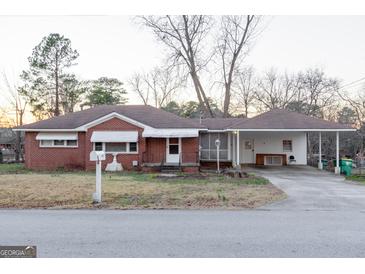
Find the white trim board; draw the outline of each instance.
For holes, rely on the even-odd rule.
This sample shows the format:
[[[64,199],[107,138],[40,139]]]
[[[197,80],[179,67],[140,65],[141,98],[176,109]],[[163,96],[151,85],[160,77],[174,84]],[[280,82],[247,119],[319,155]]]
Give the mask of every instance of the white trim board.
[[[112,112],[95,120],[83,125],[76,128],[75,130],[80,131],[85,131],[90,128],[97,125],[112,119],[115,118],[117,118],[128,123],[132,124],[136,126],[144,129],[151,128],[150,126],[146,125],[128,117],[115,112]]]
[[[199,131],[198,129],[190,128],[183,128],[175,129],[177,128],[167,129],[159,129],[153,128],[151,129],[147,129],[142,132],[142,137],[146,137],[165,138],[177,138],[198,137],[199,135]]]
[[[355,131],[358,129],[228,129],[225,131],[231,131],[236,132],[234,131],[247,132],[335,132],[339,131],[340,132]]]
[[[85,132],[86,130],[67,129],[12,129],[13,131],[17,131],[34,132]]]

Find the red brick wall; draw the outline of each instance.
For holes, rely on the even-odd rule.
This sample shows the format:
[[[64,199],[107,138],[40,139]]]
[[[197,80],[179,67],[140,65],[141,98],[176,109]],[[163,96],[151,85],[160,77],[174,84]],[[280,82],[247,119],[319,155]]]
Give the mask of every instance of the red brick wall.
[[[200,167],[203,169],[212,169],[216,170],[217,168],[217,162],[215,161],[201,161],[200,163]],[[227,168],[231,168],[232,166],[232,162],[230,161],[220,161],[220,168],[222,169]]]
[[[166,138],[146,138],[146,154],[144,158],[145,162],[152,163],[161,163],[166,157]],[[181,141],[182,149],[181,147],[182,155],[182,163],[198,163],[198,158],[199,142],[198,138],[182,138]]]
[[[132,161],[137,160],[140,167],[142,162],[159,163],[165,158],[166,150],[166,138],[142,138],[143,129],[131,124],[117,118],[113,118],[107,121],[90,128],[87,132],[78,132],[78,148],[43,148],[39,147],[39,141],[35,140],[36,136],[38,132],[27,132],[25,136],[25,163],[27,168],[36,169],[54,169],[58,168],[75,169],[83,169],[90,170],[95,169],[95,162],[89,160],[90,154],[93,148],[93,144],[90,141],[93,131],[117,131],[121,130],[130,131],[138,131],[138,154],[118,154],[117,161],[122,164],[125,169],[133,169]],[[182,153],[183,163],[197,163],[199,141],[198,138],[182,138]],[[103,161],[103,170],[108,163],[112,162],[113,156],[107,153],[106,161]]]
[[[199,148],[199,139],[197,138],[182,138],[182,162],[185,163],[197,163],[199,155],[198,156]]]
[[[25,163],[26,167],[31,169],[48,170],[60,168],[71,169],[83,169],[85,165],[84,156],[85,152],[85,133],[81,132],[78,133],[78,148],[43,148],[39,146],[39,141],[36,140],[36,136],[39,132],[26,132],[25,137]]]
[[[89,128],[86,134],[86,140],[90,140],[92,135],[93,131],[118,131],[122,130],[127,131],[138,131],[138,154],[119,154],[117,157],[117,161],[122,164],[123,168],[128,169],[133,169],[132,161],[137,160],[139,165],[141,164],[143,152],[145,151],[146,145],[145,138],[142,138],[143,129],[131,124],[117,118],[112,118],[112,119],[97,125],[91,128]],[[86,143],[85,156],[85,169],[90,170],[95,169],[95,162],[89,160],[89,155],[93,148],[93,144],[89,141]],[[113,158],[112,154],[107,154],[106,161],[103,161],[102,168],[103,170],[107,164],[112,162]]]
[[[144,156],[144,162],[151,163],[160,163],[165,159],[166,153],[166,138],[146,138],[146,153]]]

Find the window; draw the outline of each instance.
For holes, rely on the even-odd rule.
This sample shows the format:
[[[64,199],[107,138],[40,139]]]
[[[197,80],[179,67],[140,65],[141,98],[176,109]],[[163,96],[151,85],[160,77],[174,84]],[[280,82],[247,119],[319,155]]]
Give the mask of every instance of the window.
[[[244,143],[245,149],[247,150],[251,150],[252,148],[252,142],[250,140],[246,140]]]
[[[127,143],[106,143],[105,146],[105,151],[108,152],[127,152]]]
[[[133,142],[129,143],[129,152],[137,152],[137,143],[136,142]]]
[[[217,133],[201,133],[200,136],[200,158],[203,160],[216,160],[217,158],[217,148],[215,144],[215,142],[218,138],[220,141],[219,154],[219,158],[222,160],[228,160],[228,152],[229,142],[228,133],[224,133],[221,132]]]
[[[93,147],[94,151],[104,151],[107,153],[111,153],[115,152],[120,153],[129,153],[134,154],[138,153],[138,146],[136,142],[127,143],[125,142],[115,142],[111,143],[95,142]]]
[[[179,139],[177,138],[170,138],[169,141],[169,154],[179,154]]]
[[[66,142],[68,143],[65,145],[70,146],[77,146],[77,140],[67,140]]]
[[[41,147],[46,147],[53,146],[53,140],[41,140],[40,143]]]
[[[169,147],[169,154],[179,154],[179,145],[177,144],[170,144]]]
[[[101,142],[95,142],[94,145],[94,150],[97,151],[103,151],[103,143]]]
[[[292,152],[292,140],[283,140],[283,151],[286,152]]]
[[[57,146],[64,146],[65,140],[54,140],[54,144],[52,145]]]
[[[77,147],[78,145],[78,144],[77,140],[40,140],[40,147],[59,147],[63,148],[70,147]]]

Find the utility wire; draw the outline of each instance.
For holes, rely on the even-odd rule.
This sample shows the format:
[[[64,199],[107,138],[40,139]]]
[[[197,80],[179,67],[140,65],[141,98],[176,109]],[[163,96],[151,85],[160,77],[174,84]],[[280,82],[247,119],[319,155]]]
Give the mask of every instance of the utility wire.
[[[359,79],[344,85],[340,87],[339,86],[339,90],[345,88],[343,87],[348,87],[353,85],[357,83],[357,84],[361,84],[358,82],[364,81],[365,79],[365,77]]]

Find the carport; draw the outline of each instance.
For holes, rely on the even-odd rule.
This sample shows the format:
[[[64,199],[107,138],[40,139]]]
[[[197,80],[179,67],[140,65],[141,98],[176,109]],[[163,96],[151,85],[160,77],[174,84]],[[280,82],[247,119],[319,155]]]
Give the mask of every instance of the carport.
[[[257,116],[253,118],[241,121],[231,126],[227,130],[231,136],[231,144],[232,166],[239,166],[245,164],[268,165],[307,165],[307,143],[308,133],[313,132],[318,132],[319,149],[318,151],[319,159],[322,159],[322,132],[334,132],[336,135],[336,162],[335,173],[340,174],[339,160],[340,132],[357,131],[349,125],[342,124],[312,117],[299,113],[276,109]],[[322,161],[318,161],[318,168],[323,169]]]

